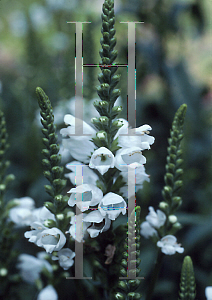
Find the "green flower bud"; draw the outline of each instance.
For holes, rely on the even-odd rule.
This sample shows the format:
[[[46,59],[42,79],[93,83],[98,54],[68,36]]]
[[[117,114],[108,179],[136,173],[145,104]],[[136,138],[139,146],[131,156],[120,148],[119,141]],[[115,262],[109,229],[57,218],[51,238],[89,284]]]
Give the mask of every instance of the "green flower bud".
[[[47,209],[52,213],[54,214],[55,210],[54,204],[50,202],[45,202],[44,204]]]
[[[107,136],[107,133],[104,131],[99,131],[96,135],[98,139],[102,140],[106,140]]]
[[[140,300],[141,299],[141,295],[142,294],[138,293],[131,292],[127,294],[129,300]]]
[[[177,223],[174,223],[172,227],[173,227],[173,228],[178,230],[182,228],[182,226],[179,222],[175,222]]]
[[[114,295],[114,299],[117,300],[125,300],[125,297],[122,293],[118,292]]]
[[[182,198],[180,197],[175,196],[177,197],[173,197],[173,199],[172,199],[174,204],[179,205],[181,205],[182,201]]]
[[[91,119],[91,121],[94,125],[99,124],[99,119],[95,117]]]
[[[101,116],[99,119],[102,124],[104,125],[108,125],[109,121],[108,117],[104,116]]]
[[[62,202],[63,198],[63,196],[61,195],[57,195],[56,197],[55,195],[55,200],[59,202]]]
[[[127,260],[123,259],[122,258],[121,264],[123,267],[127,267]]]
[[[167,203],[164,201],[163,201],[159,203],[159,207],[162,211],[167,212],[169,207],[168,203]]]
[[[127,270],[126,272],[125,268],[120,268],[120,275],[124,277],[127,277]]]
[[[136,290],[140,284],[141,282],[141,280],[137,279],[133,279],[135,280],[128,280],[128,284],[131,291],[134,290]]]
[[[128,289],[127,285],[125,281],[119,281],[118,284],[118,288],[126,292]]]
[[[55,227],[56,226],[56,222],[54,220],[48,219],[44,221],[44,226],[48,227],[49,228]]]

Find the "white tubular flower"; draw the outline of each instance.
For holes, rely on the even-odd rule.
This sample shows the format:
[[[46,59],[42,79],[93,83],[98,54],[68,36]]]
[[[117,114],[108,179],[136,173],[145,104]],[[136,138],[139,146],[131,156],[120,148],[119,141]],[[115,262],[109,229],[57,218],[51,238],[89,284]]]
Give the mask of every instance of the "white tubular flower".
[[[51,274],[53,270],[52,267],[48,261],[43,258],[42,259],[40,254],[44,253],[39,252],[37,255],[39,257],[37,258],[31,255],[25,254],[23,254],[19,255],[18,259],[19,263],[18,262],[17,267],[20,271],[20,274],[23,280],[29,283],[35,283],[35,282],[40,276],[40,274],[43,269],[47,269]]]
[[[149,130],[153,130],[152,129],[149,125],[143,125],[135,129],[135,133],[142,136],[140,138],[141,144],[141,148],[144,149],[148,149],[148,150],[150,149],[150,145],[152,145],[154,143],[155,139],[154,137],[147,135],[149,134]]]
[[[115,161],[115,167],[121,171],[125,171],[125,173],[128,169],[128,165],[135,163],[140,164],[144,164],[146,163],[146,159],[142,154],[141,149],[138,147],[131,147],[129,148],[121,149],[116,152]]]
[[[128,166],[128,167],[132,168],[131,167],[135,168],[135,181],[133,176],[130,176],[128,179],[128,170],[126,171],[122,171],[121,174],[126,183],[126,185],[120,188],[120,192],[123,193],[123,197],[128,198],[130,197],[129,193],[128,186],[135,185],[135,191],[137,192],[141,189],[143,188],[143,182],[145,181],[149,182],[150,180],[150,176],[145,173],[145,167],[142,165],[135,163]]]
[[[71,221],[70,224],[72,225],[69,230],[70,235],[77,241],[79,242],[83,242],[88,236],[87,231],[86,231],[89,225],[90,227],[91,223],[92,222],[84,222],[83,219],[82,214],[78,215],[75,215],[71,217]],[[75,227],[79,226],[78,230],[79,228],[78,234],[76,234],[77,228]],[[82,223],[81,221],[82,219]]]
[[[152,237],[154,235],[158,236],[157,235],[157,231],[149,224],[150,223],[146,221],[142,223],[141,226],[140,234],[144,236],[146,238]]]
[[[56,291],[52,285],[48,285],[48,286],[41,290],[38,295],[37,300],[58,300],[58,295]]]
[[[167,255],[172,255],[176,253],[176,252],[181,253],[185,252],[184,251],[184,248],[179,246],[182,246],[179,244],[177,244],[177,240],[175,236],[171,235],[166,235],[168,236],[164,236],[161,240],[157,242],[157,246],[160,247],[162,252]]]
[[[29,226],[32,222],[32,212],[31,210],[27,208],[17,207],[13,207],[9,212],[9,218],[12,222],[16,224],[16,228],[17,227]]]
[[[83,120],[83,133],[86,134],[90,134],[91,136],[75,136],[71,134],[75,134],[75,117],[71,115],[65,115],[64,120],[65,123],[71,125],[66,128],[61,129],[60,132],[61,133],[63,137],[68,137],[67,139],[63,139],[63,147],[68,149],[73,158],[74,158],[85,163],[89,162],[89,160],[88,156],[94,151],[95,145],[90,141],[91,137],[96,135],[96,131],[92,127],[85,122]]]
[[[154,142],[155,138],[149,135],[149,130],[153,129],[148,125],[144,125],[137,128],[130,128],[128,133],[128,123],[129,122],[124,119],[120,119],[118,120],[122,120],[124,124],[119,130],[114,138],[118,137],[118,145],[121,147],[125,148],[129,148],[133,145],[139,147],[141,150],[150,149],[150,144],[151,146]],[[119,134],[128,134],[128,136],[122,136]]]
[[[106,231],[110,228],[111,222],[111,220],[106,216],[107,217],[103,217],[101,213],[97,210],[95,210],[86,215],[83,220],[86,222],[88,222],[92,223],[92,226],[88,228],[87,227],[87,231],[92,239],[93,238],[98,237],[99,233]],[[97,223],[99,224],[96,224]]]
[[[17,227],[29,226],[33,221],[33,217],[32,213],[35,205],[35,203],[33,199],[29,197],[24,197],[19,199],[15,199],[14,198],[13,203],[18,205],[17,206],[10,209],[9,214],[9,218],[16,226]]]
[[[15,199],[14,198],[14,202],[17,203],[18,207],[25,208],[30,209],[28,210],[33,210],[35,206],[35,203],[33,199],[29,197],[21,197],[23,198]]]
[[[112,152],[108,149],[104,147],[100,147],[99,149],[95,150],[91,157],[89,165],[90,169],[91,168],[97,169],[102,175],[107,172],[109,168],[114,168],[114,156]]]
[[[94,185],[92,184],[83,184],[76,187],[77,188],[73,188],[67,193],[71,193],[70,200],[69,198],[68,205],[72,207],[76,204],[81,211],[83,212],[89,209],[90,206],[94,206],[98,204],[99,204],[100,200],[102,199],[103,195],[102,191]],[[77,196],[77,200],[76,198]]]
[[[46,250],[47,253],[51,253],[54,251],[58,251],[64,246],[66,242],[66,238],[62,231],[55,227],[52,228],[43,230],[39,236],[37,242],[36,241],[37,246],[42,247]]]
[[[40,235],[43,231],[44,230],[48,228],[46,227],[40,222],[35,222],[31,224],[31,229],[33,230],[25,232],[24,235],[27,238],[29,238],[29,242],[36,243],[37,243],[37,241]]]
[[[86,184],[90,184],[94,183],[99,179],[98,175],[87,166],[83,166],[83,183]],[[73,161],[67,164],[66,163],[66,168],[72,171],[71,173],[65,174],[65,177],[69,178],[72,184],[75,185],[75,179],[76,165],[80,165],[82,164],[78,161]]]
[[[205,288],[205,295],[207,299],[208,300],[212,300],[212,286],[209,286]]]
[[[59,264],[64,270],[68,270],[74,263],[73,257],[74,259],[75,255],[75,252],[68,248],[64,248],[57,252],[57,256],[59,257],[53,256],[52,255],[52,260],[59,260]]]
[[[146,218],[147,222],[148,221],[152,227],[159,228],[164,225],[165,221],[166,221],[166,217],[165,212],[164,214],[161,210],[157,210],[157,213],[155,212],[153,207],[149,207],[149,211],[150,211]]]
[[[45,220],[49,219],[54,220],[55,220],[55,218],[54,214],[53,214],[44,206],[33,210],[32,215],[33,221],[39,222],[43,224],[44,224]]]
[[[111,192],[110,192],[104,196],[100,202],[98,208],[100,212],[103,216],[105,216],[107,215],[109,219],[114,220],[118,217],[121,212],[123,215],[126,214],[126,203],[122,197],[121,196]]]

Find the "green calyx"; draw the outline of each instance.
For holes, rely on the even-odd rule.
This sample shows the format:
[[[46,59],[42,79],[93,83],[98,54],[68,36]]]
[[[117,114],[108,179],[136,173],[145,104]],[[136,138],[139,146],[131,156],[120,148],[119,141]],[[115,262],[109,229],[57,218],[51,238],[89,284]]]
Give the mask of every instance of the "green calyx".
[[[184,259],[181,272],[181,278],[179,296],[178,300],[194,300],[196,295],[195,274],[194,276],[193,264],[190,256],[186,256]]]

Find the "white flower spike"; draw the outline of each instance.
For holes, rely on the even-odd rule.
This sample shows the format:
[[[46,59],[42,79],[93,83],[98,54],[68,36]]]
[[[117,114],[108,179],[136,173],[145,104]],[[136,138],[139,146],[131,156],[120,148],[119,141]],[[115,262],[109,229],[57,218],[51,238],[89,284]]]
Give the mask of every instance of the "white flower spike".
[[[184,251],[184,248],[179,246],[182,246],[179,244],[177,244],[177,240],[175,236],[171,235],[166,235],[168,236],[164,236],[161,240],[157,242],[157,246],[160,247],[162,252],[167,255],[172,255],[176,253],[176,252],[181,253],[185,252]]]
[[[90,168],[97,169],[102,175],[107,172],[109,168],[114,168],[114,161],[115,161],[113,153],[108,149],[104,147],[100,147],[99,149],[95,150],[91,157],[89,165]]]

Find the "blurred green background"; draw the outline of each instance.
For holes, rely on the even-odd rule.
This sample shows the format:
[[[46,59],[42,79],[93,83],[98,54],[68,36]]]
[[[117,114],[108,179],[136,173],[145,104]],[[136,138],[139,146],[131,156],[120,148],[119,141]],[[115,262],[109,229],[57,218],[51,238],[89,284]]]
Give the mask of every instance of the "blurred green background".
[[[188,106],[185,124],[185,137],[183,142],[184,156],[184,174],[183,203],[178,213],[178,219],[184,227],[178,232],[177,238],[185,249],[185,253],[165,257],[153,300],[177,299],[181,267],[184,255],[190,255],[193,260],[197,287],[197,299],[204,299],[204,288],[212,283],[212,158],[211,154],[212,124],[212,38],[211,34],[212,24],[211,20],[212,2],[208,0],[115,0],[117,49],[119,53],[117,61],[121,64],[127,64],[127,24],[120,24],[121,21],[144,21],[144,24],[136,25],[136,68],[137,100],[136,121],[137,127],[143,124],[149,124],[152,128],[152,134],[156,140],[150,151],[143,153],[147,157],[146,172],[151,175],[151,180],[137,196],[137,204],[141,206],[142,221],[144,220],[150,205],[156,208],[162,197],[161,193],[164,183],[167,141],[174,114],[180,105],[185,102]],[[10,1],[0,0],[0,108],[4,111],[7,123],[10,147],[8,154],[11,164],[9,171],[15,175],[16,179],[7,195],[8,199],[29,196],[35,200],[39,208],[48,198],[43,187],[46,182],[42,174],[41,153],[42,148],[38,106],[34,89],[38,86],[43,88],[58,113],[58,128],[63,127],[63,120],[58,112],[70,113],[67,108],[75,94],[75,25],[65,23],[69,21],[89,21],[93,23],[83,25],[83,64],[98,64],[101,32],[101,12],[103,0],[71,0]],[[155,258],[155,250],[148,240],[142,239],[141,254],[141,275],[146,278],[139,289],[144,296]],[[100,69],[84,67],[84,91],[85,103],[98,97],[94,87],[98,84],[97,75]],[[121,98],[124,109],[121,117],[127,118],[127,68],[119,68],[118,73],[122,74],[119,86],[122,90]],[[32,247],[25,240],[20,248],[22,252],[33,252]],[[30,294],[25,299],[34,299]],[[61,291],[60,300],[64,296]]]

